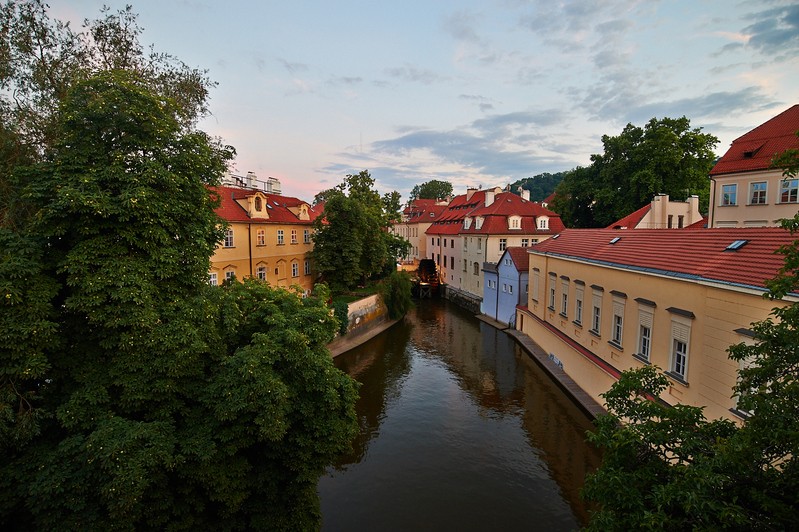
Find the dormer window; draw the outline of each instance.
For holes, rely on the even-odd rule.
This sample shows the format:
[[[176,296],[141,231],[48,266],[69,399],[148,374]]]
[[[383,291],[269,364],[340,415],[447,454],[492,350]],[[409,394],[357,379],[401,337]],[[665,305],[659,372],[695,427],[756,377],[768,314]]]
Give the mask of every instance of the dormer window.
[[[255,201],[255,210],[257,211],[261,211],[263,207],[262,203],[262,199],[260,197],[256,196]]]
[[[477,230],[481,229],[483,222],[483,217],[477,217],[475,220],[475,227]]]
[[[537,228],[540,230],[548,230],[549,228],[549,218],[545,216],[541,216],[537,218]]]
[[[465,218],[464,219],[464,229],[468,229],[471,227],[472,219],[471,217],[467,217]]]
[[[521,217],[519,216],[512,216],[508,218],[508,225],[509,229],[516,230],[521,229]]]

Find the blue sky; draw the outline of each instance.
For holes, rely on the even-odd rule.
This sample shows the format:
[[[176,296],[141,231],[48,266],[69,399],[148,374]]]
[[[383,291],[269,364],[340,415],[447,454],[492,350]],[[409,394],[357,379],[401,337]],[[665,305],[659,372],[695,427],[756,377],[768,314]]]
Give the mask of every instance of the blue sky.
[[[590,154],[602,152],[601,135],[617,135],[628,122],[642,126],[651,118],[688,116],[692,125],[720,138],[716,153],[722,155],[732,140],[799,101],[799,5],[794,1],[691,0],[687,1],[627,0],[568,1],[546,0],[414,1],[323,1],[50,0],[52,15],[79,27],[82,19],[96,17],[104,3],[117,10],[130,2],[145,30],[140,41],[174,55],[191,66],[207,69],[218,85],[211,93],[211,114],[199,126],[237,148],[235,171],[280,178],[284,194],[311,201],[316,192],[339,184],[345,175],[369,169],[381,193],[397,189],[406,200],[412,186],[434,179],[449,181],[460,194],[469,186],[499,186],[540,173],[567,170],[590,162]]]

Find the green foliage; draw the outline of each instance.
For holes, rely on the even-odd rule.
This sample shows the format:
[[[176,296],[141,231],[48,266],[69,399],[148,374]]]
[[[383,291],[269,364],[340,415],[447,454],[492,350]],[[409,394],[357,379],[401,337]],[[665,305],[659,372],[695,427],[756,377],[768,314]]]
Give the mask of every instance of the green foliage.
[[[382,198],[384,212],[386,216],[389,225],[396,223],[401,220],[402,213],[401,196],[398,191],[392,191],[392,192],[384,194]]]
[[[752,325],[755,341],[729,347],[730,358],[743,365],[734,392],[738,397],[738,410],[750,413],[741,428],[725,420],[705,421],[701,408],[679,405],[671,407],[654,400],[665,388],[668,381],[651,366],[625,373],[605,396],[610,414],[597,420],[595,433],[589,435],[589,440],[605,449],[603,463],[597,472],[586,480],[584,496],[600,506],[592,517],[589,530],[665,529],[698,529],[783,530],[794,529],[799,520],[799,306],[795,303],[773,309],[771,317]],[[769,299],[776,300],[799,293],[799,239],[779,250],[785,255],[785,265],[777,277],[767,283]],[[799,228],[799,214],[792,219],[783,221],[783,226],[795,233]]]
[[[524,178],[513,183],[509,186],[511,191],[517,191],[520,187],[529,191],[531,201],[541,202],[554,192],[557,186],[564,178],[566,172],[559,172],[552,174],[547,172],[531,177]]]
[[[338,322],[338,333],[343,336],[347,334],[349,325],[349,304],[344,300],[336,300],[333,305],[334,315]]]
[[[709,194],[708,174],[715,160],[713,149],[719,140],[713,135],[702,133],[700,128],[691,129],[689,118],[682,117],[677,119],[667,118],[650,120],[642,129],[629,123],[617,137],[603,136],[604,153],[592,155],[592,165],[587,168],[579,168],[567,173],[556,190],[558,199],[553,206],[568,227],[604,227],[651,202],[654,194],[665,193],[675,200],[684,200],[690,195],[699,195],[699,205],[707,205]]]
[[[387,308],[390,319],[397,319],[403,317],[413,306],[412,294],[411,293],[412,283],[409,273],[402,271],[394,271],[384,281],[381,288],[381,294],[383,301]]]
[[[61,101],[54,121],[57,140],[45,148],[40,163],[12,168],[13,191],[25,199],[32,215],[0,229],[0,420],[0,526],[51,530],[174,529],[311,529],[319,527],[316,481],[334,457],[346,449],[357,428],[354,408],[357,392],[353,381],[334,367],[326,347],[337,326],[325,303],[329,296],[323,287],[309,298],[253,280],[216,287],[206,285],[210,258],[223,234],[207,186],[215,184],[232,156],[233,150],[184,125],[180,104],[151,90],[136,74],[112,70],[73,84]]]
[[[322,278],[336,293],[354,288],[358,283],[365,284],[368,279],[385,274],[393,269],[398,257],[405,253],[410,245],[407,241],[394,235],[387,231],[391,213],[383,212],[384,204],[374,186],[374,181],[367,170],[358,174],[346,176],[345,181],[336,188],[324,193],[325,209],[323,215],[314,221],[314,248],[311,253],[314,263]]]
[[[431,180],[420,185],[415,185],[410,194],[409,201],[410,202],[416,199],[428,199],[443,200],[453,194],[453,187],[451,183],[445,181],[435,180]]]

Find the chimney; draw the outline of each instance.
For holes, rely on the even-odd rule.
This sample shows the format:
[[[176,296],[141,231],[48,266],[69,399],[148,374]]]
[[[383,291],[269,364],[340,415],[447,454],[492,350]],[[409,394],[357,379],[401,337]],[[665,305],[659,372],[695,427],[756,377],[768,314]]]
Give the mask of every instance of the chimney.
[[[492,190],[486,190],[485,195],[485,206],[487,207],[494,203],[495,195],[495,189],[490,189]]]
[[[696,222],[702,218],[701,214],[699,211],[699,197],[696,195],[692,195],[687,198],[688,206],[688,221],[686,225]]]
[[[467,201],[470,200],[473,195],[477,190],[475,187],[467,187],[466,197]]]
[[[527,200],[525,201],[530,201],[530,191],[526,189],[522,189],[521,191],[521,195],[522,199]]]
[[[246,177],[246,183],[245,181],[246,186],[250,188],[254,188],[256,186],[257,178],[253,171],[248,171]]]

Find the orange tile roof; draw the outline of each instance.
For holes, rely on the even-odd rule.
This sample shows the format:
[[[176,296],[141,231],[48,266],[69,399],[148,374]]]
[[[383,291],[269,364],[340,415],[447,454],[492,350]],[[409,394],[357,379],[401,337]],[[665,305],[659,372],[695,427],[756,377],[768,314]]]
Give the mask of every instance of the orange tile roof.
[[[556,238],[550,238],[529,249],[531,253],[573,258],[600,265],[617,267],[692,280],[706,280],[761,290],[765,288],[764,281],[773,278],[783,265],[784,255],[774,253],[780,246],[792,243],[794,239],[787,230],[776,227],[763,228],[717,228],[686,231],[682,229],[643,229],[621,232],[611,229],[566,229]],[[726,246],[737,240],[744,240],[748,242],[736,251],[725,251]],[[610,241],[618,236],[619,240],[611,245]]]
[[[513,246],[515,247],[507,247],[505,253],[510,255],[518,272],[529,272],[529,257],[528,248]]]
[[[317,208],[309,208],[309,220],[301,220],[288,208],[298,206],[306,202],[293,197],[277,195],[256,190],[225,186],[209,187],[209,189],[220,197],[220,205],[215,211],[220,217],[229,222],[289,223],[309,225],[322,212]],[[236,199],[244,199],[258,192],[263,194],[269,218],[252,217],[248,216],[247,210],[237,203]]]
[[[773,118],[733,141],[729,149],[719,160],[710,172],[710,176],[725,174],[768,169],[771,167],[771,160],[777,154],[789,149],[799,148],[799,138],[796,134],[799,129],[799,104],[796,104]]]

